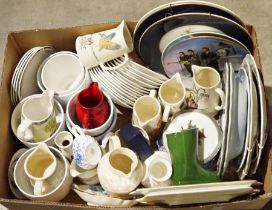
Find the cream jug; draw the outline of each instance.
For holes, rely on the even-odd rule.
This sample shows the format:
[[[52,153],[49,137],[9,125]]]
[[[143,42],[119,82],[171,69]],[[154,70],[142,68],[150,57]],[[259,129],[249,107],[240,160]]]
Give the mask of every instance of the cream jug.
[[[142,164],[135,153],[131,149],[121,147],[110,152],[103,156],[98,165],[97,171],[99,180],[102,187],[108,192],[114,194],[126,194],[134,190],[140,183],[143,177],[143,168]]]
[[[33,184],[34,191],[34,195],[41,195],[46,193],[51,190],[53,186],[51,186],[50,182],[47,180],[53,175],[57,168],[57,162],[56,158],[45,143],[40,143],[33,152],[29,154],[29,155],[26,159],[24,164],[24,168],[25,172],[30,179],[32,180]]]
[[[168,121],[168,118],[170,114],[174,114],[180,110],[181,105],[182,105],[185,98],[186,92],[186,90],[181,80],[180,74],[176,73],[173,77],[166,81],[160,86],[159,91],[159,98],[161,103],[164,108],[163,115],[163,121],[166,122]]]
[[[133,109],[132,120],[132,124],[138,126],[142,128],[147,132],[150,137],[154,137],[155,136],[159,133],[162,119],[161,108],[159,101],[155,98],[156,92],[155,90],[151,90],[149,95],[143,96],[137,99],[134,104]]]
[[[209,114],[211,115],[215,115],[218,111],[223,109],[225,105],[225,95],[223,91],[220,87],[221,81],[220,74],[214,68],[208,67],[202,67],[194,65],[192,65],[193,77],[193,91],[192,91],[194,99],[198,109],[204,110],[205,111]],[[221,100],[221,104],[219,107],[219,98]]]

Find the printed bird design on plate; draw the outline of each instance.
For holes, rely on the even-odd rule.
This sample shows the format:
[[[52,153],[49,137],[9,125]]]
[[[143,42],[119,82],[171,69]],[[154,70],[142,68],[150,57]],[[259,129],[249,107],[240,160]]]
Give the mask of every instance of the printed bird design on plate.
[[[99,34],[101,38],[100,38],[98,46],[99,46],[99,50],[105,49],[110,50],[116,50],[120,49],[121,46],[117,43],[116,43],[111,40],[115,37],[116,33],[114,32],[108,35],[103,34]]]

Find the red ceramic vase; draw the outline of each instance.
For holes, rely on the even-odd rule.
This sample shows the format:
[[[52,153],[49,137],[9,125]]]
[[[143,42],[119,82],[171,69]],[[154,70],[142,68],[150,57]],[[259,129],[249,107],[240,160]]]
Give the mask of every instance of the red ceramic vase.
[[[109,116],[109,105],[107,100],[102,91],[100,90],[97,82],[92,82],[89,87],[83,90],[78,94],[77,98],[76,107],[76,111],[77,117],[83,128],[92,129],[92,128],[96,128],[104,124],[108,118]]]

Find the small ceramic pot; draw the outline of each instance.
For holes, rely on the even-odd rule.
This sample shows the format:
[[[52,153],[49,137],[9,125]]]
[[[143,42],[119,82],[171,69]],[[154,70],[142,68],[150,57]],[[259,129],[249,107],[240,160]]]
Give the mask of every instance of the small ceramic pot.
[[[67,131],[63,131],[59,133],[58,133],[55,138],[54,140],[55,144],[68,160],[71,160],[72,158],[72,151],[73,141],[73,137],[71,133]]]

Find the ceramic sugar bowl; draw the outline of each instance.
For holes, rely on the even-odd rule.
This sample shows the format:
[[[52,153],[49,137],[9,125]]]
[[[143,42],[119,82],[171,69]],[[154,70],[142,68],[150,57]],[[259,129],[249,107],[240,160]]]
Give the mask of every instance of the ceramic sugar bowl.
[[[134,152],[130,149],[121,147],[110,152],[103,156],[98,165],[97,171],[99,180],[102,187],[108,192],[112,194],[126,194],[134,190],[140,183],[143,177],[143,168],[142,164]]]

